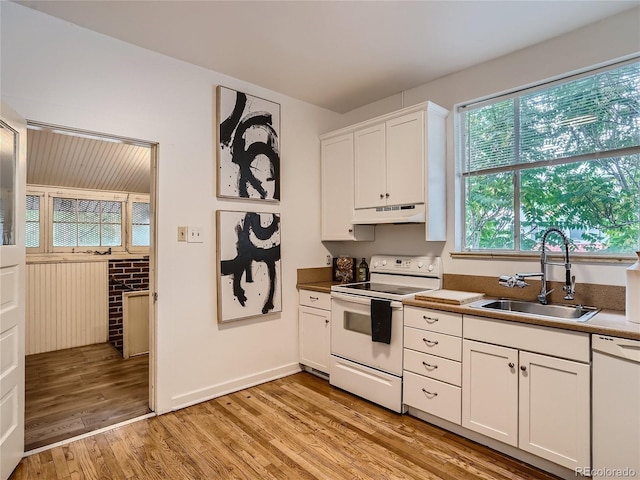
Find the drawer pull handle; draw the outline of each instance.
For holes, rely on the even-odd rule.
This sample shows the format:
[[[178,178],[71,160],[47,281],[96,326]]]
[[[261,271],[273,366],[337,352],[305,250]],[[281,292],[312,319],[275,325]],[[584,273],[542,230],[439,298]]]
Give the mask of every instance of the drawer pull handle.
[[[440,320],[436,317],[431,317],[424,315],[423,314],[423,319],[424,319],[429,323],[434,323]]]
[[[319,300],[319,297],[315,297],[311,296],[309,297],[311,301],[315,301]]]
[[[422,388],[423,393],[424,393],[431,396],[435,397],[439,394],[436,392],[432,392],[425,390],[427,389]]]
[[[511,361],[508,365],[510,368],[514,368],[515,366],[516,365],[512,362]]]
[[[427,363],[423,361],[424,362],[422,362],[424,366],[428,368],[436,369],[439,367],[436,365],[432,365]]]
[[[423,340],[426,344],[431,345],[436,345],[439,343],[436,339],[436,341],[429,340],[425,338],[423,338]]]

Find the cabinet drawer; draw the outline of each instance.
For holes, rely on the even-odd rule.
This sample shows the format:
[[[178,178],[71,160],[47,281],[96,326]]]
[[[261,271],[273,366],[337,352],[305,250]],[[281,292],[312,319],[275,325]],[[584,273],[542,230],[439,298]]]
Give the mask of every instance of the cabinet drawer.
[[[329,293],[319,292],[307,290],[299,290],[299,304],[302,305],[318,308],[326,310],[331,310],[331,301]]]
[[[455,361],[427,354],[408,349],[404,349],[404,369],[411,372],[458,386],[461,386],[462,371],[460,362]]]
[[[460,362],[462,358],[462,338],[418,329],[410,327],[405,327],[404,332],[404,347],[421,352],[431,354]]]
[[[459,425],[461,424],[461,388],[454,386],[405,371],[403,383],[403,404],[444,419]]]
[[[408,306],[405,306],[404,313],[404,325],[408,326],[450,335],[458,336],[462,336],[462,316],[461,314]]]

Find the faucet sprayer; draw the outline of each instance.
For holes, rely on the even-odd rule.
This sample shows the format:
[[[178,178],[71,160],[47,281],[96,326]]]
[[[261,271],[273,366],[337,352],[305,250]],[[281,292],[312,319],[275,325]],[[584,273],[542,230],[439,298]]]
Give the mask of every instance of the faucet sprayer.
[[[541,265],[541,272],[531,273],[517,273],[514,277],[502,276],[499,279],[499,284],[508,287],[516,287],[523,288],[528,286],[525,279],[531,277],[541,277],[541,289],[537,299],[542,304],[547,304],[547,297],[554,289],[547,290],[547,271],[546,269],[547,265],[556,265],[565,267],[565,284],[562,290],[566,292],[564,300],[573,300],[575,292],[575,276],[571,276],[571,266],[569,256],[569,242],[565,234],[557,228],[553,227],[546,230],[543,235],[542,239],[540,263]],[[546,244],[549,233],[558,233],[562,238],[564,247],[565,259],[565,263],[557,263],[547,262]]]

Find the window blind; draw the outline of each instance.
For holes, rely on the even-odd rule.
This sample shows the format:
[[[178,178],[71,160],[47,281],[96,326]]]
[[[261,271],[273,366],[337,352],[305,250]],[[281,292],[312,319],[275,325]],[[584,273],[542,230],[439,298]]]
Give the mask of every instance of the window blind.
[[[616,68],[553,85],[546,88],[522,92],[518,95],[495,99],[490,103],[484,102],[476,108],[472,105],[463,108],[464,148],[463,174],[493,170],[507,169],[544,162],[557,161],[572,162],[604,157],[638,153],[640,144],[640,62],[635,62]]]

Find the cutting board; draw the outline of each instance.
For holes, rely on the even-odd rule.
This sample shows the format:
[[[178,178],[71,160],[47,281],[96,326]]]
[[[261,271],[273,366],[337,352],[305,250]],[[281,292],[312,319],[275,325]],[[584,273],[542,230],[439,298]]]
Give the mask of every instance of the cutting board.
[[[420,300],[458,305],[466,304],[483,298],[485,294],[476,292],[471,292],[448,290],[436,290],[438,291],[428,292],[421,294],[417,294],[415,297],[416,300]]]

